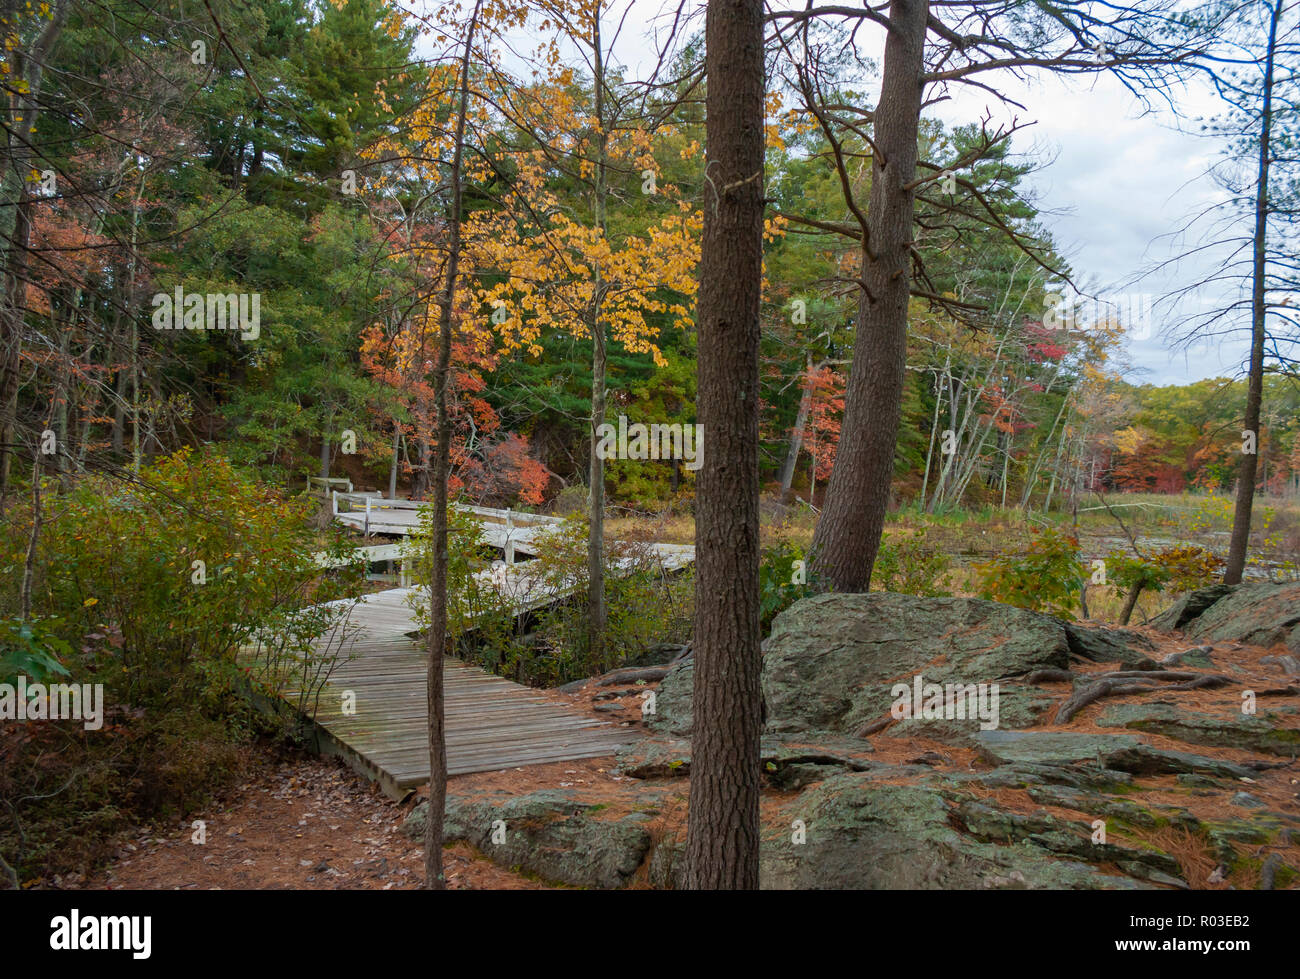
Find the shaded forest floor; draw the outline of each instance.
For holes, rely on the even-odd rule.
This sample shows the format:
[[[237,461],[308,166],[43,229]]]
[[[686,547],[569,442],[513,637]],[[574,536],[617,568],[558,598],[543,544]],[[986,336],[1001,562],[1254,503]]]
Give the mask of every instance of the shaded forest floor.
[[[422,845],[398,831],[419,796],[398,805],[339,761],[306,755],[276,756],[265,750],[255,753],[247,775],[205,816],[207,840],[202,846],[191,841],[191,822],[155,830],[126,844],[106,870],[87,881],[52,881],[65,887],[175,889],[293,888],[298,889],[415,889],[423,885]],[[558,789],[602,810],[601,817],[614,820],[654,802],[653,836],[657,841],[679,839],[684,832],[689,786],[686,777],[638,779],[617,772],[613,758],[598,758],[453,777],[448,792],[461,798],[499,799]],[[1228,881],[1212,876],[1218,860],[1200,837],[1160,829],[1133,838],[1172,853],[1192,888],[1254,887],[1260,858],[1276,852],[1287,870],[1287,887],[1300,880],[1300,858],[1293,846],[1236,844],[1246,869]],[[1171,775],[1146,778],[1123,797],[1126,803],[1157,810],[1182,806],[1206,823],[1242,815],[1228,800],[1231,790],[1191,790]],[[874,763],[923,764],[936,773],[982,770],[985,766],[975,751],[926,739],[890,737],[888,729],[871,738]],[[454,889],[538,889],[550,886],[536,877],[499,866],[463,842],[445,850],[449,886]],[[1300,817],[1300,799],[1294,763],[1276,758],[1278,764],[1243,786],[1265,809]],[[1249,676],[1261,689],[1281,679],[1261,673],[1259,660],[1270,650],[1235,643],[1216,646],[1216,668]],[[986,800],[1004,813],[1088,820],[1091,815],[1044,804],[1020,789],[985,792]],[[1240,714],[1234,691],[1199,690],[1178,693],[1177,706],[1229,718]],[[1039,724],[1029,730],[1105,734],[1115,731],[1095,723],[1102,708],[1115,703],[1144,703],[1146,698],[1123,696],[1087,708],[1069,725]],[[1249,751],[1184,743],[1149,733],[1142,739],[1158,748],[1187,751],[1228,762],[1249,761]],[[781,825],[783,807],[798,795],[768,787],[763,794],[763,824]],[[569,694],[552,693],[585,712],[594,711],[596,687]],[[1143,630],[1154,642],[1156,659],[1187,645],[1179,639]],[[1047,687],[1060,703],[1069,695],[1068,683]],[[1104,664],[1075,664],[1080,674],[1102,671]],[[647,887],[644,866],[629,884]],[[623,705],[629,715],[637,708],[637,697],[628,696]]]
[[[115,861],[83,885],[73,880],[51,882],[57,885],[117,889],[294,889],[317,890],[362,889],[389,890],[421,888],[424,876],[423,847],[397,832],[412,803],[399,805],[337,759],[304,755],[290,760],[278,759],[269,752],[256,752],[248,776],[230,788],[210,813],[199,817],[206,823],[206,843],[194,843],[191,821],[158,828],[123,845]],[[532,889],[546,886],[493,864],[462,843],[447,848],[444,864],[451,889]],[[536,771],[533,777],[554,779],[558,773]]]

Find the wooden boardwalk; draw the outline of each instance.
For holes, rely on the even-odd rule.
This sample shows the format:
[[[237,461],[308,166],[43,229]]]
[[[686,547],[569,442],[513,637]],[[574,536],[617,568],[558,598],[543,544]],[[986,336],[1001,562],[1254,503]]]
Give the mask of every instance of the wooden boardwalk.
[[[322,648],[338,647],[340,660],[316,700],[315,725],[321,750],[342,756],[356,769],[379,783],[386,793],[397,800],[428,781],[427,724],[427,661],[421,645],[411,634],[416,627],[407,600],[413,589],[393,589],[370,595],[352,609],[345,622],[319,641]],[[453,658],[445,659],[445,710],[449,775],[608,755],[638,737],[630,730],[589,716],[549,698],[545,693],[519,685]],[[297,689],[288,689],[284,695],[296,698]]]
[[[418,511],[425,503],[379,497],[374,495],[333,493],[332,507],[335,520],[368,536],[375,534],[404,537],[418,526]],[[536,556],[537,551],[536,538],[538,534],[562,524],[562,518],[498,509],[451,504],[456,508],[470,512],[481,518],[484,542],[502,551],[507,565],[513,565],[516,555]],[[666,572],[676,571],[694,561],[694,546],[655,543],[648,546],[657,557]]]
[[[338,651],[338,662],[319,692],[313,690],[314,728],[321,749],[341,756],[398,800],[428,780],[426,656],[418,639],[411,601],[424,604],[422,589],[397,588],[370,594],[347,610],[346,618],[316,642],[317,652]],[[445,706],[448,771],[453,775],[608,755],[639,737],[632,730],[582,713],[542,692],[517,684],[450,657],[445,662]],[[551,604],[574,590],[575,584],[549,582],[536,570],[537,562],[515,560],[515,556],[536,554],[535,534],[562,522],[558,518],[468,506],[483,522],[485,542],[503,551],[504,559],[476,574],[480,581],[510,603],[518,615]],[[332,496],[335,519],[369,535],[407,536],[418,523],[419,502],[383,499],[375,494],[336,494]],[[666,574],[692,563],[695,549],[686,545],[652,544],[654,556]],[[400,545],[391,543],[362,549],[367,562],[400,558]],[[300,700],[297,685],[281,694],[292,702]],[[321,555],[322,567],[333,563]]]

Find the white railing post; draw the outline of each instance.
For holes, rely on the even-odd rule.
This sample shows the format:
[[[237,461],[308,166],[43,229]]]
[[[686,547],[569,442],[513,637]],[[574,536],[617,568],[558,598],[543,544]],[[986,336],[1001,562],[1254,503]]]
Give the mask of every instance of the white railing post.
[[[367,495],[366,500],[365,519],[364,526],[363,537],[368,537],[369,533],[369,527],[371,508],[371,497]]]

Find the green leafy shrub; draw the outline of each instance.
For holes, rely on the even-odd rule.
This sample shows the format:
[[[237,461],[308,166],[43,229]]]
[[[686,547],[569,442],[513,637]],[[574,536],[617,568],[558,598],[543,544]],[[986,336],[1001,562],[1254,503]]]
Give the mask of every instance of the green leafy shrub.
[[[86,872],[137,824],[192,812],[239,772],[252,733],[286,734],[289,722],[264,717],[250,705],[249,688],[273,694],[286,682],[285,667],[319,680],[330,665],[312,661],[313,640],[346,614],[347,603],[326,608],[320,604],[359,594],[363,568],[346,562],[355,549],[338,529],[322,534],[311,526],[317,501],[286,498],[213,452],[184,451],[143,468],[132,481],[85,476],[66,493],[46,495],[34,569],[31,616],[25,624],[13,618],[16,594],[0,595],[0,673],[55,676],[80,684],[103,684],[103,726],[90,732],[77,720],[0,725],[0,798],[13,801],[0,822],[0,875],[25,883],[55,873]],[[32,513],[15,504],[0,527],[0,572],[21,568],[32,527]],[[344,563],[324,573],[321,558]]]
[[[317,502],[306,498],[286,499],[215,453],[184,450],[142,470],[138,484],[89,477],[68,494],[49,502],[51,513],[42,535],[34,603],[60,618],[66,642],[82,643],[87,636],[118,635],[121,642],[97,644],[97,666],[113,699],[137,707],[192,709],[198,701],[218,710],[236,691],[250,665],[236,661],[241,648],[261,644],[260,677],[270,686],[280,658],[309,652],[313,640],[333,623],[331,613],[313,605],[359,594],[361,570],[352,565],[323,576],[318,557],[344,558],[353,548],[338,531],[324,536],[310,525]]]
[[[880,590],[924,597],[946,597],[952,594],[946,587],[951,562],[946,553],[928,542],[925,530],[920,528],[910,533],[903,533],[892,540],[882,541],[873,570],[872,581]]]
[[[1079,557],[1079,543],[1077,538],[1052,528],[1034,531],[1033,539],[1023,548],[1002,551],[986,562],[976,564],[977,594],[981,597],[1032,610],[1046,612],[1067,619],[1074,619],[1073,611],[1083,584],[1083,570]]]
[[[760,617],[761,627],[764,632],[768,631],[776,615],[796,602],[815,593],[809,582],[808,562],[805,552],[789,539],[779,538],[762,550],[760,561]]]
[[[58,676],[69,676],[69,669],[63,664],[72,656],[71,646],[57,635],[57,620],[24,620],[16,619],[0,620],[0,682],[13,683],[20,673],[35,682],[44,683]]]

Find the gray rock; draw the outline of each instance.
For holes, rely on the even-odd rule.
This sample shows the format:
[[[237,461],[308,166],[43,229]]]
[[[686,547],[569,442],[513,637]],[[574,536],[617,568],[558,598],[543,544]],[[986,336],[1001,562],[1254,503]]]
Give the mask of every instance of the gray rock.
[[[1202,756],[1153,748],[1131,735],[1095,735],[1086,733],[989,731],[974,735],[980,755],[994,764],[1025,763],[1051,765],[1088,764],[1138,774],[1172,774],[1191,772],[1214,774],[1232,778],[1251,777],[1254,772],[1239,765]]]
[[[1170,654],[1159,661],[1162,667],[1181,665],[1197,668],[1211,668],[1215,665],[1212,659],[1213,646],[1198,646],[1190,649]]]
[[[1112,755],[1138,747],[1141,743],[1137,737],[1126,735],[1099,735],[1065,732],[1026,732],[990,731],[981,732],[974,737],[979,754],[986,760],[997,765],[1013,764],[1064,765],[1091,762],[1099,764]]]
[[[1261,658],[1260,663],[1264,665],[1271,665],[1279,667],[1286,676],[1300,676],[1300,658],[1288,655],[1276,655]]]
[[[619,749],[616,756],[616,769],[621,774],[641,779],[653,779],[687,775],[689,771],[691,752],[690,742],[682,739],[645,739]]]
[[[873,749],[867,741],[844,738],[820,740],[815,744],[792,742],[769,736],[763,738],[760,745],[760,762],[764,774],[773,785],[782,789],[797,787],[793,783],[798,781],[800,786],[815,778],[824,778],[839,772],[868,770],[877,767],[868,758]],[[648,779],[690,775],[691,745],[689,740],[656,738],[643,740],[620,749],[617,754],[617,769],[622,774],[641,779]],[[797,778],[789,773],[796,768],[801,773]]]
[[[1234,586],[1217,586],[1192,593],[1154,620],[1152,624],[1157,628],[1168,630],[1181,629],[1189,639],[1204,642],[1238,642],[1262,646],[1285,645],[1292,654],[1300,654],[1300,582],[1283,583],[1253,583]]]
[[[572,791],[546,790],[522,796],[504,796],[486,799],[448,798],[445,831],[446,839],[467,841],[499,865],[531,872],[549,881],[580,887],[611,889],[626,886],[643,861],[652,842],[647,826],[650,818],[645,812],[634,812],[617,819],[597,817],[602,807],[578,800]],[[423,838],[428,803],[420,803],[403,823],[402,832],[416,839]],[[493,842],[494,833],[504,829],[504,841]]]
[[[636,655],[625,659],[622,665],[626,667],[651,667],[667,665],[683,655],[690,648],[683,645],[667,643],[661,643],[648,648]]]
[[[1300,731],[1282,727],[1280,718],[1271,714],[1218,716],[1187,710],[1167,703],[1144,703],[1140,704],[1113,704],[1106,707],[1096,721],[1102,727],[1121,727],[1166,736],[1191,744],[1242,749],[1292,757],[1300,753]]]
[[[1221,599],[1233,593],[1238,585],[1217,584],[1188,593],[1177,600],[1173,606],[1156,616],[1149,624],[1157,630],[1170,632],[1183,629],[1187,623],[1201,615]]]
[[[1199,820],[1185,808],[1148,803],[1144,805],[1096,791],[1085,791],[1066,786],[1054,785],[1031,786],[1026,793],[1037,803],[1076,811],[1112,822],[1149,829],[1166,824],[1194,830],[1199,826]]]
[[[948,808],[938,793],[922,787],[884,783],[862,776],[845,775],[831,778],[808,790],[782,808],[779,833],[764,838],[760,853],[760,878],[763,888],[941,889],[970,888],[1129,888],[1149,886],[1127,877],[1108,876],[1080,861],[1062,859],[1032,842],[1010,845],[984,842],[954,828]],[[806,842],[795,843],[791,829],[796,819],[802,821]]]
[[[1042,721],[1044,715],[1056,702],[1051,695],[1036,687],[1004,682],[998,684],[998,710],[997,721],[999,729],[1019,729],[1033,726]],[[979,720],[963,719],[928,719],[913,717],[898,722],[889,729],[890,736],[904,738],[913,737],[928,738],[953,744],[970,745],[972,735],[979,730]],[[925,678],[929,683],[929,673]]]
[[[912,597],[880,592],[865,594],[827,594],[799,601],[776,618],[766,650],[762,679],[769,729],[775,732],[830,731],[853,734],[867,723],[888,715],[895,698],[892,687],[919,672],[926,683],[971,685],[1001,681],[1041,667],[1065,668],[1070,653],[1062,623],[1049,616],[978,599]],[[1034,723],[1035,711],[1027,709],[1007,719],[1012,724]],[[979,719],[965,719],[956,727],[965,734],[979,729]],[[1025,692],[1020,703],[1027,705],[1043,697],[1038,691]]]
[[[693,688],[694,662],[692,658],[675,663],[660,683],[656,692],[655,713],[647,716],[647,724],[653,731],[679,736],[691,733],[693,722],[691,701]]]
[[[1126,669],[1149,670],[1157,668],[1157,663],[1147,654],[1155,648],[1148,638],[1132,630],[1085,626],[1067,621],[1064,625],[1071,654],[1088,660],[1105,663],[1118,662]]]
[[[1219,780],[1204,775],[1188,773],[1183,773],[1175,776],[1177,782],[1190,788],[1203,789],[1218,789],[1222,786]]]
[[[637,688],[631,688],[629,689],[613,689],[599,692],[593,696],[593,702],[597,702],[614,699],[636,694],[640,692]]]

